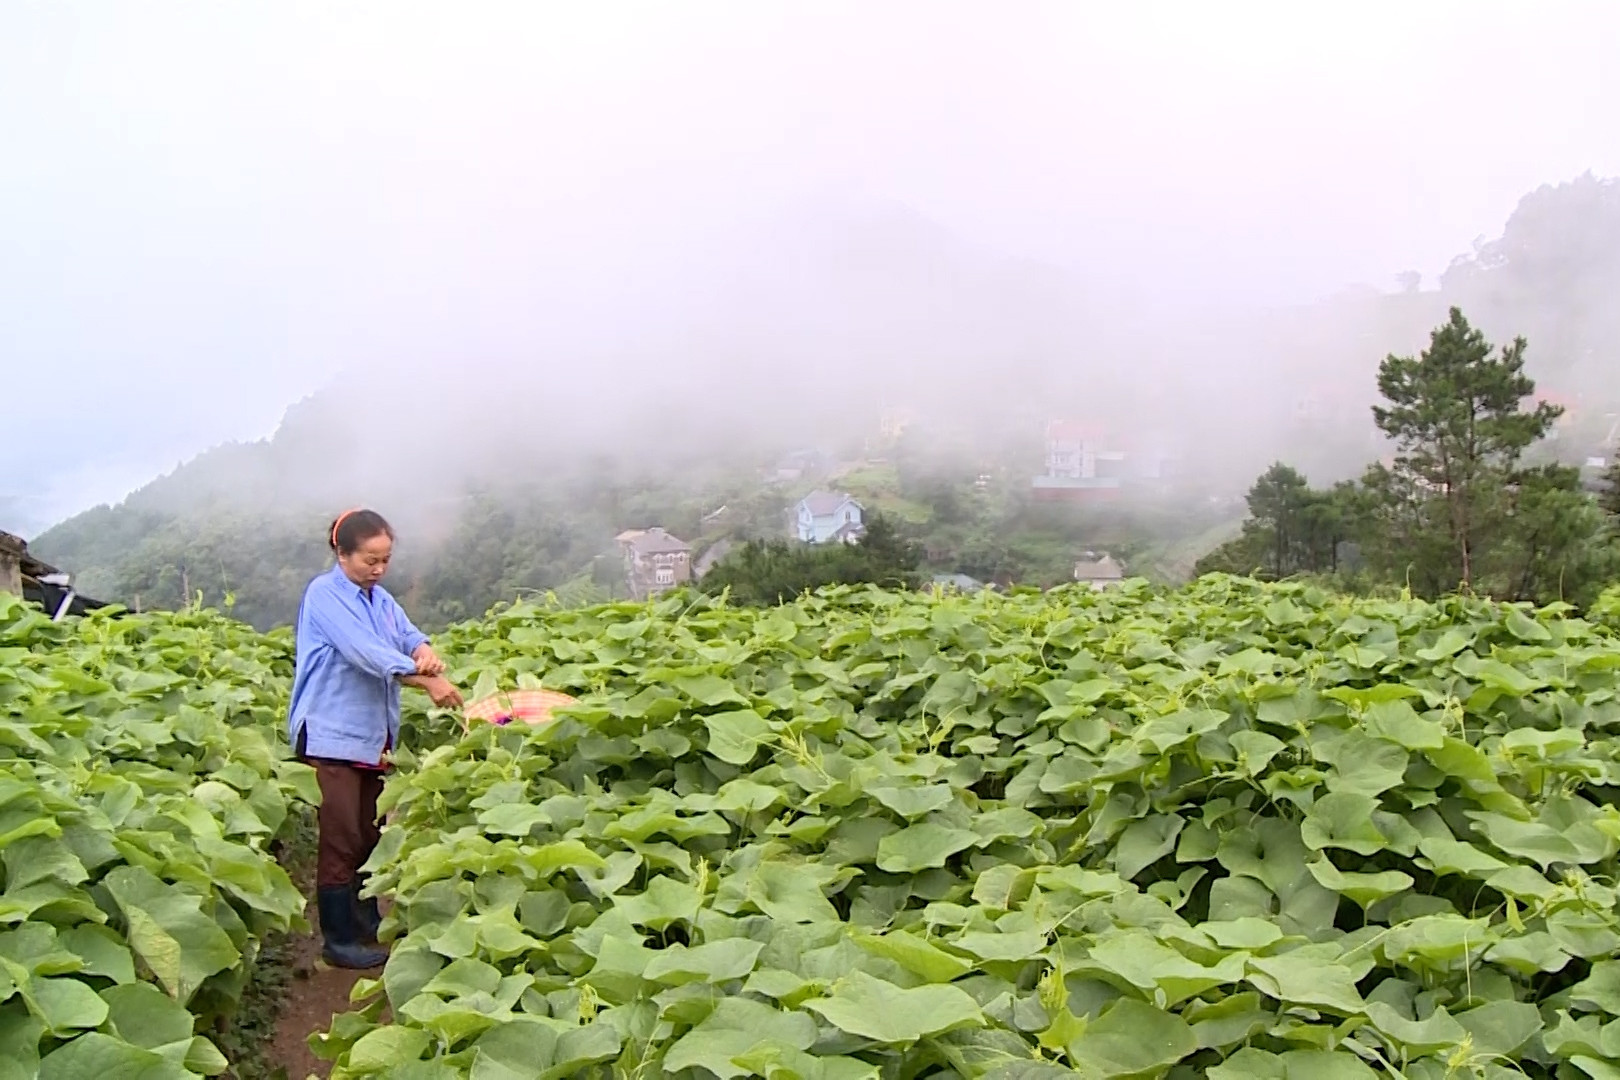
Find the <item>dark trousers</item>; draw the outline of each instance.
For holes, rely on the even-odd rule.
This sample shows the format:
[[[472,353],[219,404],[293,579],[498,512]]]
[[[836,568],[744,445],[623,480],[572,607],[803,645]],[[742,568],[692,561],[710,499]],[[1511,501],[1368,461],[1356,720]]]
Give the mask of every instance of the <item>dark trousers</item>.
[[[349,886],[357,878],[359,869],[371,855],[380,837],[377,804],[384,782],[382,772],[358,768],[350,764],[320,759],[308,759],[315,769],[323,800],[318,812],[317,888]]]

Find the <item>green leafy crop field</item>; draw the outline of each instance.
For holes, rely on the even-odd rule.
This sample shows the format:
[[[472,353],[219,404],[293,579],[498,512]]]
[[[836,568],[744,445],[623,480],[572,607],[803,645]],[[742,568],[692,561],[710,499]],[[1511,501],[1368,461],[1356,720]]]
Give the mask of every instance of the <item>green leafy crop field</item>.
[[[312,771],[289,760],[278,734],[291,675],[290,640],[264,636],[215,615],[96,617],[56,624],[5,593],[0,598],[0,1080],[164,1080],[222,1073],[228,1063],[206,1033],[231,1014],[264,936],[303,924],[303,899],[269,851],[272,841],[291,827],[291,812],[318,799]]]
[[[1315,1080],[1620,1076],[1620,924],[1616,888],[1620,639],[1564,610],[1533,611],[1478,602],[1351,601],[1297,586],[1265,587],[1217,576],[1185,589],[940,598],[846,589],[770,610],[738,610],[701,598],[553,613],[522,605],[455,629],[441,642],[459,683],[484,691],[545,685],[581,699],[548,727],[473,727],[432,712],[409,716],[411,747],[384,798],[395,816],[373,861],[380,890],[393,894],[391,962],[317,1043],[339,1078],[765,1077],[769,1080],[1049,1076]],[[133,839],[117,855],[142,882],[248,917],[257,911],[216,875],[153,871]],[[254,852],[227,824],[256,798],[246,770],[197,820]],[[126,806],[169,797],[143,771],[201,759],[187,743],[117,786]],[[69,797],[103,815],[111,796],[63,781],[27,779],[26,798]],[[97,747],[158,739],[135,718],[91,728]],[[118,895],[85,901],[86,924],[123,923]],[[253,782],[276,775],[274,756],[255,743]],[[83,855],[54,888],[71,895],[90,866]],[[154,809],[140,837],[182,828]],[[79,993],[73,1022],[98,1021],[101,1008]]]
[[[545,685],[580,699],[548,727],[462,727],[453,716],[416,710],[385,801],[394,816],[374,861],[379,887],[394,896],[391,963],[316,1043],[338,1077],[501,1080],[538,1077],[931,1077],[1596,1078],[1620,1077],[1620,922],[1616,886],[1620,640],[1612,601],[1586,623],[1565,610],[1348,598],[1211,577],[1187,589],[964,597],[839,590],[766,611],[685,598],[568,612],[517,606],[455,629],[440,642],[459,682],[480,692]],[[300,926],[303,901],[271,853],[318,795],[280,737],[292,660],[287,634],[261,635],[209,612],[51,622],[0,596],[0,1080],[212,1076],[228,1067],[210,1035],[231,1016],[264,938]]]

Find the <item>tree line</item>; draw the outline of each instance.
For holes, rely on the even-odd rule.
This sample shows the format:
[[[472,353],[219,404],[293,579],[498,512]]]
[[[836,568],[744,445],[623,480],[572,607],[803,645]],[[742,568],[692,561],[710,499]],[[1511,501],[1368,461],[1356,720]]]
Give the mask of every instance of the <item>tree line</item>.
[[[1249,515],[1239,535],[1198,562],[1197,573],[1220,571],[1274,578],[1323,575],[1344,588],[1398,586],[1429,597],[1459,590],[1510,600],[1590,602],[1620,568],[1620,462],[1611,461],[1597,495],[1584,489],[1579,469],[1551,459],[1545,440],[1565,410],[1534,398],[1535,382],[1525,371],[1526,339],[1496,349],[1454,306],[1447,321],[1432,331],[1428,348],[1416,356],[1388,355],[1378,368],[1381,403],[1372,408],[1374,422],[1393,447],[1391,456],[1368,467],[1361,478],[1318,490],[1288,464],[1276,462],[1255,482],[1247,497]]]
[[[767,606],[789,601],[805,592],[827,586],[870,583],[890,588],[914,588],[920,581],[921,549],[916,542],[905,537],[890,519],[878,513],[868,516],[863,535],[853,543],[811,545],[783,540],[750,540],[728,554],[700,579],[699,590],[710,595],[725,594],[732,602],[753,606]]]

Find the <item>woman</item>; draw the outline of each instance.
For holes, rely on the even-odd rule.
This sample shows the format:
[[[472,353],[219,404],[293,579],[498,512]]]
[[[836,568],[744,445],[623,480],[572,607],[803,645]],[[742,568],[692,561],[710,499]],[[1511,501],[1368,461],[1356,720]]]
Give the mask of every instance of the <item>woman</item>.
[[[380,918],[375,899],[360,903],[360,870],[378,842],[377,804],[390,752],[399,738],[401,685],[420,687],[438,707],[459,707],[462,695],[443,676],[444,667],[427,640],[380,583],[389,566],[395,534],[387,522],[373,510],[349,510],[333,522],[328,539],[337,563],[309,584],[301,601],[296,627],[296,662],[289,717],[289,734],[298,757],[316,769],[322,800],[318,815],[317,896],[325,959],[336,967],[372,969],[386,962],[387,952],[374,946]]]

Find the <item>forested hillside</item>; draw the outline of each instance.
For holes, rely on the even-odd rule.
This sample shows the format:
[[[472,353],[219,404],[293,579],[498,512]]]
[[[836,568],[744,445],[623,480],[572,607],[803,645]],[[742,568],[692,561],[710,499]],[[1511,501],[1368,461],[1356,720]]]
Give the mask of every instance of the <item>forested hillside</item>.
[[[1620,399],[1620,311],[1604,300],[1620,290],[1620,185],[1586,176],[1527,195],[1497,238],[1477,245],[1428,288],[1409,278],[1387,293],[1367,288],[1297,309],[1174,327],[1102,310],[1077,279],[975,250],[913,215],[892,214],[776,233],[702,308],[606,342],[566,343],[579,368],[560,386],[548,365],[474,359],[456,379],[436,370],[421,394],[414,372],[365,390],[365,408],[390,418],[387,436],[356,427],[354,388],[341,383],[291,408],[273,439],[213,449],[113,506],[79,515],[33,540],[38,554],[76,572],[90,594],[151,607],[234,598],[236,614],[261,627],[290,619],[303,582],[326,562],[322,532],[336,511],[361,503],[382,508],[401,530],[395,587],[423,623],[442,626],[527,590],[554,590],[571,602],[614,596],[622,575],[612,539],[622,529],[658,524],[693,542],[782,536],[782,510],[821,477],[772,483],[772,465],[783,452],[814,445],[833,463],[830,479],[874,504],[925,550],[924,570],[1043,585],[1065,579],[1078,549],[1101,545],[1147,575],[1175,580],[1238,528],[1233,501],[1269,461],[1287,461],[1307,485],[1350,481],[1393,453],[1389,433],[1374,425],[1379,363],[1390,354],[1417,355],[1454,305],[1492,343],[1527,338],[1526,375],[1563,410],[1525,462],[1577,464],[1610,451]],[[1127,439],[1165,432],[1181,463],[1177,483],[1120,508],[1049,507],[1030,499],[1027,479],[1041,468],[1043,424],[1064,416],[1098,421]],[[1224,551],[1222,564],[1287,573],[1337,570],[1337,541],[1321,556],[1257,559],[1251,549]],[[901,402],[923,418],[899,445],[874,444],[881,413]],[[1573,594],[1569,571],[1545,564],[1517,592],[1542,598]],[[677,377],[700,357],[704,378]],[[703,519],[724,505],[722,523]]]
[[[401,534],[390,586],[424,626],[437,627],[481,614],[498,600],[551,591],[566,605],[627,596],[623,565],[613,537],[624,528],[658,524],[692,543],[697,557],[716,544],[783,540],[788,506],[822,483],[849,491],[917,548],[920,573],[962,572],[987,582],[1049,586],[1068,580],[1078,551],[1089,545],[1110,549],[1147,577],[1166,581],[1184,577],[1204,533],[1234,521],[1229,506],[1203,506],[1188,490],[1167,487],[1139,500],[1108,508],[1043,505],[1032,498],[1027,481],[1040,459],[1012,448],[981,482],[982,455],[924,427],[875,452],[882,460],[864,465],[837,462],[793,480],[774,479],[765,468],[662,471],[601,468],[594,473],[485,486],[466,494],[383,506]],[[208,604],[231,603],[233,614],[261,628],[291,621],[305,581],[329,563],[324,538],[330,515],[248,510],[222,501],[201,512],[175,512],[144,505],[149,494],[140,492],[127,505],[84,514],[41,538],[40,551],[78,571],[86,592],[145,607],[180,606],[200,596]]]

